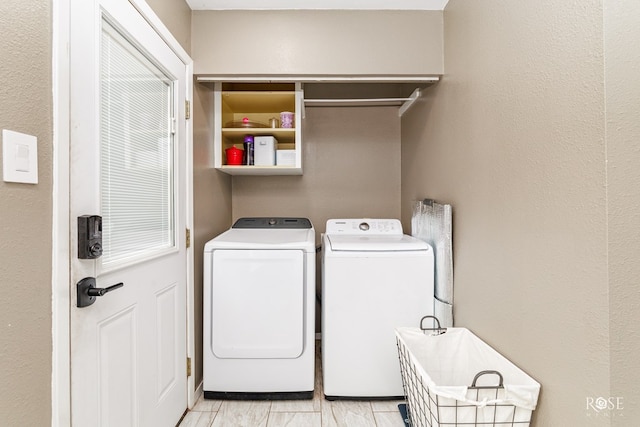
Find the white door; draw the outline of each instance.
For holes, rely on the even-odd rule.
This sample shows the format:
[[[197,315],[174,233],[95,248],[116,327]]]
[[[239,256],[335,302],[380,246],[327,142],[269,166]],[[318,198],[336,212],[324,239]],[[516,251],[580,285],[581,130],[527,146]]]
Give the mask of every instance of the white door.
[[[175,426],[187,407],[186,334],[186,302],[187,258],[185,245],[186,173],[185,99],[187,74],[185,65],[127,0],[71,0],[70,32],[71,132],[70,185],[72,306],[71,311],[71,408],[73,426]],[[88,296],[88,289],[76,290],[76,283],[93,276],[96,288],[111,291],[88,299],[91,305],[78,308],[76,294]],[[86,239],[78,237],[78,216],[101,215],[102,223],[91,223],[86,234],[89,240],[87,255],[82,254]],[[99,251],[95,238],[102,232],[102,255],[94,259],[78,259]]]

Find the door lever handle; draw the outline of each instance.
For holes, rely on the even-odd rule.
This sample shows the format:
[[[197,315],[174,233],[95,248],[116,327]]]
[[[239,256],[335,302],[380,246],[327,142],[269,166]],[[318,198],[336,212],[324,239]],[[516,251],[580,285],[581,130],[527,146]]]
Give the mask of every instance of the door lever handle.
[[[125,285],[121,282],[106,288],[96,288],[96,279],[92,277],[85,277],[77,283],[77,307],[82,308],[93,304],[98,296],[102,296],[107,293],[122,287]]]
[[[110,286],[106,288],[95,288],[95,287],[87,289],[87,295],[96,297],[98,296],[102,296],[107,293],[124,286],[123,282]]]

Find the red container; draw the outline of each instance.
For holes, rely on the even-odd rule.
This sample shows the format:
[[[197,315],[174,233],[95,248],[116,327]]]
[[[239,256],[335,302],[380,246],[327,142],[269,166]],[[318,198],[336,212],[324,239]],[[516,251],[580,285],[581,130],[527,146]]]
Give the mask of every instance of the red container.
[[[231,147],[225,150],[226,151],[227,165],[242,165],[243,163],[243,158],[244,150],[239,149],[234,146]]]

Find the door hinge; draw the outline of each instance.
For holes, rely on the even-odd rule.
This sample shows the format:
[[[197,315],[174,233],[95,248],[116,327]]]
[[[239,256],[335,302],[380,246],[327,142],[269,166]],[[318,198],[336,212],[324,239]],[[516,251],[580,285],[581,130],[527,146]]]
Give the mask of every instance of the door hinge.
[[[185,119],[190,119],[190,102],[189,100],[185,100]]]
[[[192,374],[191,362],[191,358],[189,356],[187,359],[187,377],[190,377]]]
[[[186,247],[187,249],[190,248],[191,242],[190,228],[189,230],[187,227],[186,232]]]

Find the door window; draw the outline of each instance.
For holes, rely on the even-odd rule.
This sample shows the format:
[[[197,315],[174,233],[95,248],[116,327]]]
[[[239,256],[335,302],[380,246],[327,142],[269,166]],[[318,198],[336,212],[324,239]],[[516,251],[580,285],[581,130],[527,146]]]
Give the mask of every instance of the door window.
[[[161,254],[176,248],[175,221],[174,178],[173,86],[172,79],[147,58],[109,23],[103,19],[102,28],[100,109],[101,169],[101,210],[103,218],[103,271],[123,264],[127,264]]]

